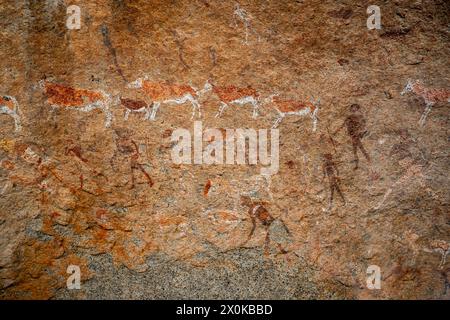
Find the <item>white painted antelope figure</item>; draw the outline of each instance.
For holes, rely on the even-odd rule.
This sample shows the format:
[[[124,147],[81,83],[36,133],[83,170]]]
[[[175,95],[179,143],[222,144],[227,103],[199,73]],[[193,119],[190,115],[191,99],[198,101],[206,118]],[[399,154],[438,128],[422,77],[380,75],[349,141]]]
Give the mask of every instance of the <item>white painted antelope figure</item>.
[[[212,90],[217,96],[219,98],[220,102],[219,112],[216,114],[216,118],[221,117],[226,108],[227,108],[231,105],[236,105],[243,106],[248,104],[252,105],[253,109],[252,117],[257,119],[259,112],[259,93],[254,89],[250,86],[245,87],[227,86],[220,86],[210,85]],[[206,83],[209,84],[209,82]]]
[[[405,87],[401,93],[403,95],[408,92],[412,92],[424,99],[426,106],[426,108],[421,117],[419,121],[420,126],[424,126],[426,119],[432,108],[436,103],[443,102],[450,102],[450,90],[442,88],[429,88],[425,87],[423,83],[419,80],[412,81],[414,80],[409,79]]]
[[[89,112],[99,108],[105,115],[105,127],[110,127],[112,120],[112,114],[110,110],[111,100],[112,102],[110,95],[100,90],[98,91],[94,91],[82,89],[78,89],[63,85],[50,82],[42,79],[39,84],[42,87],[47,98],[47,102],[54,108],[65,108],[85,112]]]
[[[14,97],[5,95],[4,96],[0,96],[0,114],[5,114],[10,116],[13,118],[15,126],[15,131],[20,131],[22,127],[20,118],[19,113],[19,106],[17,101]]]
[[[314,125],[312,129],[315,133],[317,126],[317,116],[319,109],[320,101],[320,97],[315,101],[312,97],[309,102],[305,102],[288,99],[282,99],[277,96],[279,95],[271,95],[269,98],[265,99],[265,103],[272,103],[272,107],[278,112],[278,116],[273,125],[272,128],[277,128],[283,119],[288,116],[310,116]]]
[[[440,254],[441,254],[441,260],[439,265],[439,269],[443,269],[446,263],[446,259],[448,255],[450,252],[450,243],[443,240],[433,240],[429,243],[431,248],[424,248],[423,250],[426,252],[436,252]]]
[[[119,102],[120,100],[120,104],[125,108],[124,120],[128,120],[129,114],[132,113],[144,113],[144,118],[148,120],[150,119],[151,115],[151,104],[147,104],[145,101],[139,100],[135,100],[127,98],[124,98],[120,97]]]
[[[208,84],[205,84],[205,86],[202,90],[198,90],[188,85],[172,84],[165,82],[158,82],[149,80],[146,78],[140,78],[128,85],[129,88],[142,89],[144,93],[153,101],[153,107],[149,119],[151,120],[155,120],[157,112],[161,104],[174,104],[181,105],[190,102],[192,106],[192,118],[194,118],[197,111],[199,117],[201,117],[201,106],[197,99],[208,90]]]

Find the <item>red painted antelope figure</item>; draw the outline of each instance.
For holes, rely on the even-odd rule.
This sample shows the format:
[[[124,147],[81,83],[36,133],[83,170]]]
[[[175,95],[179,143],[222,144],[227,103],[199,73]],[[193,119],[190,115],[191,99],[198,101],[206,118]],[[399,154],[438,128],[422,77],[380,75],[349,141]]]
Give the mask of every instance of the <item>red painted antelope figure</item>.
[[[188,85],[173,84],[162,82],[157,82],[149,80],[146,78],[140,78],[128,85],[129,88],[133,88],[142,89],[144,93],[152,99],[153,103],[152,111],[149,120],[155,120],[156,114],[161,104],[175,104],[180,105],[189,102],[192,104],[192,117],[193,119],[197,110],[198,116],[201,117],[201,106],[197,99],[207,90],[209,84],[205,84],[205,88],[201,90],[198,90]]]
[[[124,119],[128,121],[129,114],[132,113],[143,113],[145,114],[144,118],[146,119],[150,119],[151,113],[150,109],[151,105],[147,104],[145,101],[139,100],[135,100],[127,98],[124,98],[120,97],[120,104],[125,107],[125,112]]]
[[[424,125],[427,117],[431,110],[434,104],[441,102],[450,102],[450,90],[441,88],[437,89],[438,88],[426,88],[420,80],[413,81],[409,79],[405,87],[401,93],[403,95],[408,92],[412,92],[424,99],[426,106],[426,108],[421,117],[419,121],[420,126]]]
[[[112,114],[110,110],[111,100],[110,95],[102,91],[94,91],[82,89],[78,89],[63,85],[50,82],[45,80],[40,80],[40,86],[42,87],[47,98],[47,102],[54,108],[64,108],[82,111],[83,112],[89,112],[96,109],[100,109],[105,115],[105,127],[110,127],[112,120]]]
[[[224,110],[230,106],[230,104],[238,105],[242,107],[247,104],[251,104],[253,106],[253,110],[252,117],[257,118],[259,111],[259,95],[257,91],[250,86],[245,87],[227,86],[218,86],[212,85],[207,82],[206,89],[211,90],[216,94],[220,101],[220,106],[219,111],[215,117],[219,117],[223,114]]]
[[[271,95],[269,98],[265,99],[265,103],[272,103],[272,107],[278,112],[278,117],[273,124],[272,128],[277,128],[283,119],[287,116],[310,116],[313,122],[313,131],[316,131],[317,123],[317,114],[319,110],[320,98],[315,101],[312,97],[309,102],[305,102],[287,99],[282,99],[277,96],[279,95]]]
[[[20,131],[22,127],[21,128],[21,123],[19,113],[19,106],[17,101],[14,97],[5,95],[4,96],[0,96],[0,114],[6,114],[12,117],[14,121],[15,127],[15,131]]]

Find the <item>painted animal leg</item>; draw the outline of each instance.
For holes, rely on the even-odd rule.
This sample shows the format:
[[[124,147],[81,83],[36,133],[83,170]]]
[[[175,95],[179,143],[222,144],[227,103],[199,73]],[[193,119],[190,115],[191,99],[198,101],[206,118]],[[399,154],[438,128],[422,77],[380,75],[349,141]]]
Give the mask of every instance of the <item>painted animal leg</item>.
[[[433,106],[432,104],[427,104],[426,108],[421,117],[419,121],[419,125],[422,126],[424,126],[426,119],[431,110]]]
[[[202,116],[201,106],[199,102],[196,100],[195,101],[196,106],[197,110],[198,116],[200,119]]]
[[[154,102],[153,105],[152,111],[150,116],[150,120],[154,121],[156,116],[156,114],[160,106],[160,102]]]
[[[313,122],[313,126],[312,131],[315,132],[317,128],[317,123],[318,119],[317,116],[318,108],[316,108],[312,114],[311,117]]]
[[[192,119],[195,117],[195,113],[197,109],[198,115],[201,119],[201,107],[199,103],[193,96],[189,94],[189,95],[186,96],[187,100],[189,100],[193,107],[191,120]]]
[[[272,129],[273,129],[277,128],[283,119],[284,117],[284,115],[279,115],[279,116],[274,123],[272,127]]]
[[[99,107],[105,114],[105,126],[106,128],[110,127],[113,119],[113,116],[109,108],[109,106],[101,102]]]
[[[124,117],[125,120],[128,120],[130,112],[131,112],[128,108],[125,112]]]
[[[21,125],[21,121],[19,116],[18,114],[14,112],[12,116],[14,120],[15,124],[15,130],[16,132],[21,131],[22,127]]]
[[[165,103],[176,104],[182,104],[187,102],[188,100],[192,105],[193,108],[192,113],[192,117],[190,118],[194,118],[196,109],[199,108],[199,104],[195,98],[190,94],[187,94],[182,97],[178,99],[172,99],[164,101]]]
[[[109,110],[103,102],[95,102],[90,104],[89,104],[79,109],[80,111],[85,112],[90,112],[96,109],[100,109],[105,115],[105,127],[109,127],[111,123],[112,119],[112,115],[109,111]],[[76,108],[71,108],[74,109]]]
[[[449,252],[449,250],[444,251],[446,252],[443,251],[442,253],[441,260],[439,267],[440,269],[444,269],[443,268],[446,262],[446,258]]]
[[[253,111],[252,118],[255,119],[258,117],[259,113],[259,107],[258,103],[255,99],[251,98],[253,99],[249,102],[251,103],[253,107]]]
[[[375,210],[376,210],[380,209],[382,205],[383,205],[385,201],[392,192],[394,190],[391,188],[389,188],[384,195],[382,199],[379,203],[374,209]]]
[[[148,106],[146,107],[145,108],[144,114],[145,113],[144,119],[149,120],[151,119],[151,113],[150,106]]]
[[[228,108],[228,106],[225,102],[221,102],[221,107],[220,105],[219,111],[216,115],[215,117],[217,118],[222,116],[223,113],[226,108]]]
[[[14,121],[15,125],[15,131],[20,131],[21,129],[21,124],[19,115],[14,111],[5,106],[1,106],[0,109],[0,114],[6,114],[12,117]]]

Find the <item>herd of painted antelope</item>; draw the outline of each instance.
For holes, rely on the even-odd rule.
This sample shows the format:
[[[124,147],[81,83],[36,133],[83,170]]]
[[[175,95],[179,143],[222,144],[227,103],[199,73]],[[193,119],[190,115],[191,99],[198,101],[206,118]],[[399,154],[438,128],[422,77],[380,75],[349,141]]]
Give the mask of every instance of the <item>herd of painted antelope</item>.
[[[39,87],[44,93],[47,103],[54,108],[72,109],[84,112],[88,112],[97,109],[101,110],[105,115],[105,127],[110,127],[113,117],[111,110],[112,105],[123,107],[125,120],[127,120],[130,113],[143,113],[146,120],[155,120],[157,112],[163,104],[174,104],[179,105],[190,103],[192,107],[192,118],[202,116],[201,105],[199,101],[200,97],[209,92],[213,92],[221,102],[216,117],[221,117],[227,108],[231,106],[237,106],[241,108],[247,105],[252,105],[252,117],[257,119],[261,105],[269,105],[278,113],[272,127],[276,128],[286,116],[309,116],[312,120],[312,130],[316,131],[320,99],[311,97],[310,101],[299,101],[291,99],[280,98],[278,94],[272,94],[263,99],[260,93],[252,87],[216,86],[207,81],[202,89],[198,89],[189,85],[171,84],[164,82],[153,81],[145,77],[132,82],[127,85],[128,88],[138,90],[151,101],[150,103],[140,100],[136,100],[120,96],[115,97],[101,90],[96,91],[84,89],[79,89],[45,80],[39,81]],[[409,80],[400,95],[411,92],[424,99],[426,108],[418,122],[422,127],[434,104],[441,102],[450,102],[450,90],[446,89],[427,88],[418,80]],[[6,114],[13,118],[16,132],[22,128],[18,101],[12,96],[5,95],[0,97],[0,114]]]

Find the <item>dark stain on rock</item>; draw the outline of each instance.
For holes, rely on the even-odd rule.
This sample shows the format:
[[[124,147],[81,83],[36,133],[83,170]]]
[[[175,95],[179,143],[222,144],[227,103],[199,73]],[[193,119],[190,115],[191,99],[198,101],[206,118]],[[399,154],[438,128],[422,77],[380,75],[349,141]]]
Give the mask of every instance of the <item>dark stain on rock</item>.
[[[339,65],[343,66],[344,65],[349,64],[349,60],[342,58],[337,61]]]
[[[349,8],[340,8],[342,9],[331,11],[328,14],[328,15],[334,18],[343,19],[347,19],[351,18],[352,14],[353,14],[353,10]]]
[[[400,28],[396,28],[388,29],[381,33],[381,37],[391,38],[403,36],[407,35],[411,30],[411,28],[407,27],[398,27]]]

